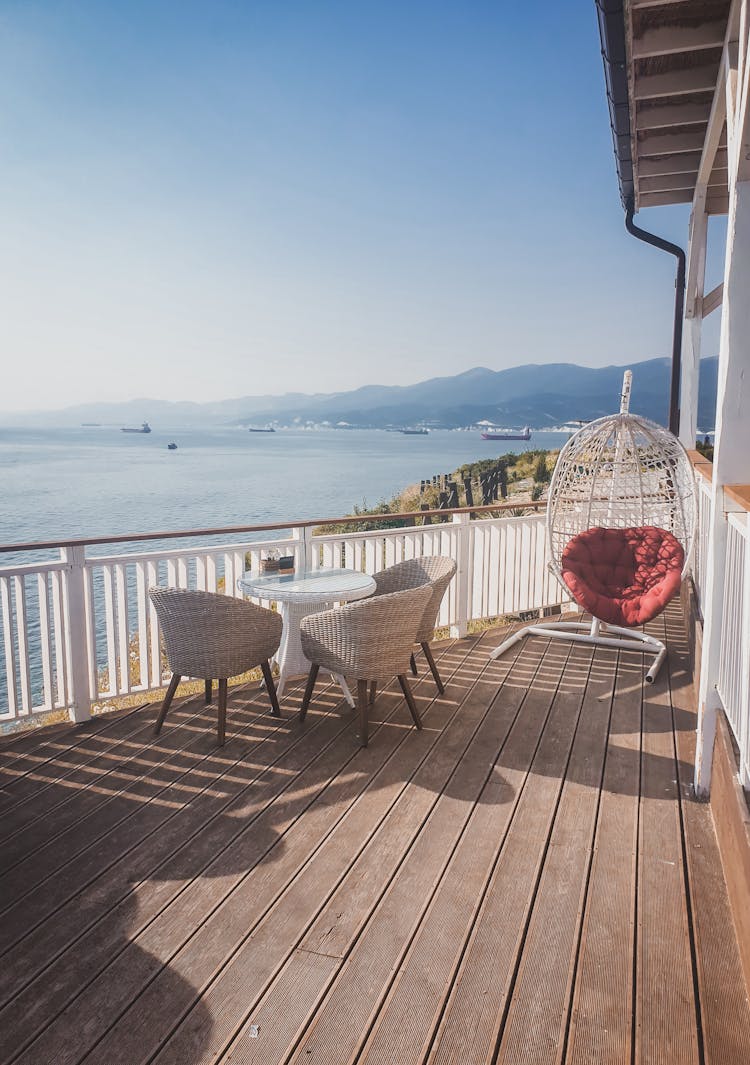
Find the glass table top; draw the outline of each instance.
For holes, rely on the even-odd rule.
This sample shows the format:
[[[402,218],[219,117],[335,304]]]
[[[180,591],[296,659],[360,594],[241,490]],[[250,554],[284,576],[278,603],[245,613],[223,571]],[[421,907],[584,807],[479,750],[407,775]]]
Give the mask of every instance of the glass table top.
[[[237,583],[242,590],[264,598],[287,598],[291,599],[304,598],[327,600],[364,597],[376,589],[375,582],[371,576],[354,570],[339,568],[327,569],[299,570],[289,573],[260,574],[249,570]]]

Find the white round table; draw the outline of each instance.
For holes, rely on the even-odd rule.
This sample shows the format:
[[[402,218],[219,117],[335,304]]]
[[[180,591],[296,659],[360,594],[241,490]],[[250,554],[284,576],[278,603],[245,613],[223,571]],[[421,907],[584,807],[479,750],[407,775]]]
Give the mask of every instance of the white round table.
[[[368,597],[376,590],[376,583],[371,576],[352,570],[340,568],[330,569],[297,570],[291,573],[260,574],[249,570],[238,581],[238,586],[245,594],[278,603],[283,623],[281,643],[276,655],[279,672],[277,693],[280,698],[288,678],[308,672],[310,664],[303,654],[301,642],[300,624],[303,617],[324,610],[337,603],[348,602]],[[354,699],[342,675],[336,678],[349,704],[354,707]]]

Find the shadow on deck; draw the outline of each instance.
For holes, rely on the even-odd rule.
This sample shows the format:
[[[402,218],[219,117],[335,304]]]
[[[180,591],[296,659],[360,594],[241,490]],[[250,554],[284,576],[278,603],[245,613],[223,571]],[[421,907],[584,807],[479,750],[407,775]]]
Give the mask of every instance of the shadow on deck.
[[[265,695],[253,687],[230,695],[227,745],[215,747],[215,710],[194,698],[175,706],[159,739],[152,737],[155,706],[10,741],[2,749],[0,920],[0,1061],[42,1065],[230,1062],[441,1062],[738,1063],[750,1061],[750,1016],[709,806],[690,800],[695,717],[682,617],[676,606],[653,626],[669,640],[670,657],[655,686],[644,686],[640,656],[534,639],[494,663],[486,657],[500,632],[433,645],[448,690],[440,699],[425,668],[414,690],[426,727],[417,733],[394,685],[377,697],[368,750],[359,748],[354,716],[332,686],[318,693],[304,727],[297,722],[300,687],[285,696],[281,723],[267,715]]]

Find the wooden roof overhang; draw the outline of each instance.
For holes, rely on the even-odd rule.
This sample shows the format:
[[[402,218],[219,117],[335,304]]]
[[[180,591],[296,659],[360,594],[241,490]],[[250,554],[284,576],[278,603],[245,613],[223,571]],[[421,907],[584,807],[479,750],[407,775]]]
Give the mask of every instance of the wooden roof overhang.
[[[729,0],[597,0],[597,5],[610,115],[621,196],[625,207],[632,199],[636,211],[643,207],[692,202],[697,184],[705,185],[707,214],[726,213],[728,205],[728,167],[722,67],[731,4]]]

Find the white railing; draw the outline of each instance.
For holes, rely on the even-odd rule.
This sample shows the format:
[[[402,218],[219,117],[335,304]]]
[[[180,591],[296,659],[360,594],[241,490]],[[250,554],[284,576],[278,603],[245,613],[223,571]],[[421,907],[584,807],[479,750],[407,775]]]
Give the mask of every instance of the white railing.
[[[738,747],[740,779],[744,787],[750,788],[750,532],[747,512],[727,513],[728,524],[724,588],[722,607],[721,647],[717,690]]]
[[[745,788],[750,789],[750,539],[749,516],[725,490],[722,494],[722,502],[727,528],[723,592],[721,604],[721,642],[716,690],[738,748],[740,781]],[[698,503],[696,544],[692,570],[698,610],[703,616],[709,533],[711,522],[712,484],[710,479],[696,468],[695,473]]]
[[[202,589],[238,596],[237,579],[272,549],[294,555],[296,567],[342,566],[372,573],[403,560],[439,553],[456,559],[457,573],[442,604],[438,625],[449,626],[454,635],[465,635],[469,622],[568,603],[568,596],[546,568],[543,513],[509,513],[472,520],[465,509],[436,524],[362,532],[315,535],[309,525],[288,528],[281,538],[100,555],[89,554],[85,544],[58,545],[58,560],[0,567],[1,623],[0,674],[4,674],[4,694],[0,689],[0,722],[8,723],[52,710],[68,711],[76,721],[89,716],[91,704],[161,688],[165,682],[158,621],[147,593],[156,584]]]
[[[724,590],[722,605],[721,651],[717,689],[740,750],[747,755],[748,747],[748,701],[744,689],[747,683],[745,673],[744,652],[750,633],[747,629],[745,585],[748,562],[748,534],[746,514],[729,513],[727,517],[727,547]],[[745,764],[746,774],[749,767]]]

